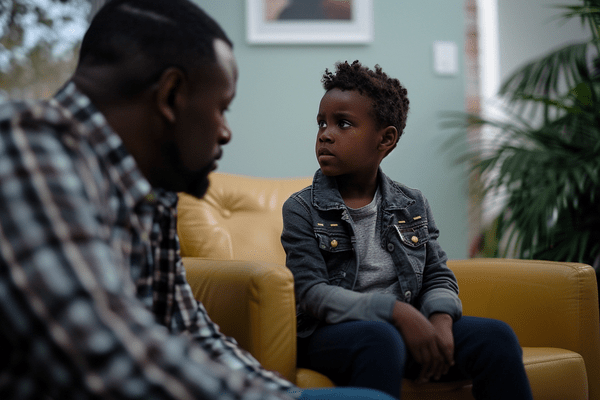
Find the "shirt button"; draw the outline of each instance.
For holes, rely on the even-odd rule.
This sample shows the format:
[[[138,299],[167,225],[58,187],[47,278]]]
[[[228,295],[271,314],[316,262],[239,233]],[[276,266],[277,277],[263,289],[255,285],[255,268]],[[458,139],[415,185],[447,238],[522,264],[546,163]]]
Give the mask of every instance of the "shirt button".
[[[393,252],[395,247],[393,243],[388,243],[387,248],[387,249],[389,252]]]
[[[330,244],[331,244],[331,247],[335,248],[339,245],[338,244],[337,240],[333,239],[335,240],[332,240]]]
[[[411,241],[416,244],[419,240],[420,239],[416,236],[412,236]]]

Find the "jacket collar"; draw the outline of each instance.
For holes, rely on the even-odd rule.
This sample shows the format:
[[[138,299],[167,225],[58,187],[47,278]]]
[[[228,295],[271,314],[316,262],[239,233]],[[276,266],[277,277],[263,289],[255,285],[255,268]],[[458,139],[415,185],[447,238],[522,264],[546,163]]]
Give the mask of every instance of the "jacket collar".
[[[322,211],[335,210],[344,210],[346,207],[338,189],[337,183],[334,177],[325,176],[319,168],[314,175],[312,187],[312,203],[315,208]],[[380,168],[378,172],[379,186],[382,197],[382,203],[381,205],[384,210],[398,210],[406,208],[416,202],[403,191],[401,186],[385,175]]]

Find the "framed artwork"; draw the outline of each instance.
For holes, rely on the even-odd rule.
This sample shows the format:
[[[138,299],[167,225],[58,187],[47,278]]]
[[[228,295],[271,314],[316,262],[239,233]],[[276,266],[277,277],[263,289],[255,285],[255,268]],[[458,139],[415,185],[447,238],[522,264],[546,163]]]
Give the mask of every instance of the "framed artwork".
[[[371,42],[373,38],[373,0],[246,0],[247,39],[250,44],[362,44]]]

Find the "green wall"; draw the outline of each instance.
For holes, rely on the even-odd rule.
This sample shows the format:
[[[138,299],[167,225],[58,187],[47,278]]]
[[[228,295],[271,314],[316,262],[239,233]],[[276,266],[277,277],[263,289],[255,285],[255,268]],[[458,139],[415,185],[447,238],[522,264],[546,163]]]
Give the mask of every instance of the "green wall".
[[[559,17],[565,12],[555,6],[560,5],[582,5],[582,0],[536,0],[535,2],[519,0],[498,0],[498,14],[500,75],[502,80],[508,78],[513,72],[524,64],[553,50],[569,43],[585,41],[591,37],[591,33],[586,25],[583,27],[579,18],[574,18],[566,20]]]
[[[464,0],[409,0],[374,0],[374,41],[367,45],[248,45],[245,38],[245,0],[194,0],[220,23],[233,41],[240,72],[237,96],[228,115],[233,134],[232,142],[226,146],[219,170],[223,172],[268,177],[311,176],[318,167],[314,154],[317,107],[324,92],[319,81],[325,68],[333,68],[335,61],[358,60],[371,67],[379,63],[385,72],[399,79],[407,89],[411,105],[406,130],[397,147],[384,161],[383,169],[390,177],[407,185],[421,189],[429,200],[441,232],[440,241],[450,258],[465,258],[467,254],[467,197],[466,182],[463,169],[454,165],[451,155],[443,149],[442,144],[448,134],[439,128],[439,112],[464,110],[464,75],[463,54],[465,30],[464,19]],[[435,40],[454,41],[459,49],[459,73],[455,76],[437,76],[433,70],[433,44]]]

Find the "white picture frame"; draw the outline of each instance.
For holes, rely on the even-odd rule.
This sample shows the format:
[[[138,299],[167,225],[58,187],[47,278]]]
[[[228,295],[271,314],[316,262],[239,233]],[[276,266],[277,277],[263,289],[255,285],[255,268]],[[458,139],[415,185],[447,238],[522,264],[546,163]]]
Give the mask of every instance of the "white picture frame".
[[[274,7],[286,2],[286,0],[246,0],[246,31],[248,43],[253,44],[366,44],[373,41],[373,0],[346,0],[350,5],[351,13],[348,19],[297,19],[279,20],[267,14],[268,9],[271,13]]]

